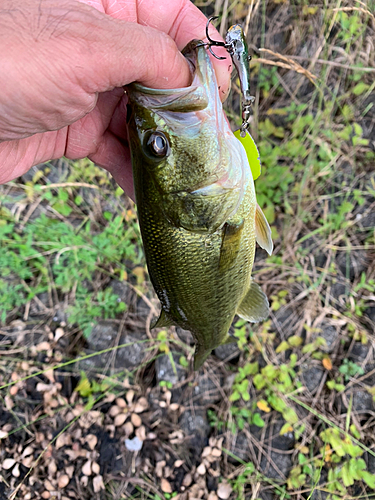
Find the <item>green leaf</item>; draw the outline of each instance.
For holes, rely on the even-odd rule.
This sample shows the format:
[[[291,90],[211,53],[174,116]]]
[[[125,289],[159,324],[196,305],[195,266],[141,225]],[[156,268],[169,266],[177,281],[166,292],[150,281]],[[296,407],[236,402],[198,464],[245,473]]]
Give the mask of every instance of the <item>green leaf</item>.
[[[282,436],[288,433],[289,432],[291,432],[291,424],[288,422],[284,424],[280,430],[279,434]]]
[[[296,335],[292,335],[294,336],[289,337],[288,341],[289,345],[293,347],[297,347],[301,345],[303,341],[303,340],[300,336]]]
[[[261,170],[260,156],[256,144],[248,132],[244,138],[240,136],[240,129],[234,132],[235,137],[240,141],[244,148],[247,155],[253,178],[254,181],[260,176]]]
[[[282,412],[282,414],[287,423],[288,422],[290,424],[294,424],[298,422],[298,417],[296,413],[292,408],[288,407]]]
[[[352,93],[357,96],[360,95],[369,89],[369,85],[363,82],[359,82],[352,90]]]
[[[375,475],[370,473],[366,471],[361,471],[360,475],[363,480],[370,488],[375,489]]]
[[[286,351],[290,347],[287,341],[282,341],[276,349],[275,351],[277,354]]]
[[[265,423],[265,422],[262,418],[259,413],[254,413],[253,417],[252,418],[252,423],[257,426],[260,427],[264,427]]]

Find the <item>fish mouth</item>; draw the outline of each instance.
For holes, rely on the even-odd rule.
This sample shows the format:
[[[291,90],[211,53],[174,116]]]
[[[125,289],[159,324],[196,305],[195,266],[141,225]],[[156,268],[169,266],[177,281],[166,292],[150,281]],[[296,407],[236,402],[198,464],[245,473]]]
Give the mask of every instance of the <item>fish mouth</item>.
[[[142,106],[156,110],[179,112],[185,113],[202,110],[208,107],[209,100],[208,91],[209,83],[213,78],[216,86],[216,77],[214,72],[210,66],[210,61],[204,45],[201,40],[193,40],[183,49],[182,53],[187,60],[192,72],[193,79],[190,86],[172,89],[156,89],[144,86],[136,82],[126,87],[126,89],[131,95],[132,99]]]

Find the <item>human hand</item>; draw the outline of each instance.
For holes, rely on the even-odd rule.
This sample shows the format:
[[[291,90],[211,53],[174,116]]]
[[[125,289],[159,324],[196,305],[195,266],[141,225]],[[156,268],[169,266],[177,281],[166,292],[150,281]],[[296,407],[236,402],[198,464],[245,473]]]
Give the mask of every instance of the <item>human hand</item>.
[[[65,156],[70,159],[89,157],[92,161],[108,170],[128,195],[134,196],[126,126],[126,97],[121,87],[133,81],[155,88],[177,88],[189,85],[191,77],[187,62],[179,51],[193,38],[204,39],[206,18],[189,0],[172,0],[165,2],[158,0],[86,0],[80,3],[75,0],[26,0],[16,6],[12,0],[0,0],[0,173],[0,184],[22,175],[33,165]],[[224,101],[229,88],[230,71],[228,61],[212,60]],[[211,33],[214,38],[221,39],[212,27]]]

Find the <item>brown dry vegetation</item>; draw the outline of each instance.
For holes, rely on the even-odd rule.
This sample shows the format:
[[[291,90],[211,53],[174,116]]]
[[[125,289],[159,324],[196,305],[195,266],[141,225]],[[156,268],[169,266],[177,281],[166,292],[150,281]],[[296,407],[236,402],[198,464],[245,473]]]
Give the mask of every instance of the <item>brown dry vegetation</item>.
[[[244,25],[253,59],[251,63],[255,99],[251,131],[260,151],[264,171],[256,184],[258,200],[270,220],[276,248],[271,258],[258,248],[253,274],[271,300],[271,319],[255,327],[238,322],[232,327],[239,343],[218,348],[198,374],[188,368],[194,350],[190,333],[174,329],[150,333],[149,324],[159,305],[148,281],[134,208],[101,170],[85,161],[69,164],[63,160],[33,169],[27,176],[0,188],[0,499],[123,499],[128,498],[175,499],[328,499],[373,498],[375,493],[375,231],[375,5],[373,0],[307,3],[279,0],[195,2],[208,15],[217,14],[222,33],[237,21]],[[239,84],[235,76],[226,109],[235,129],[239,124]]]

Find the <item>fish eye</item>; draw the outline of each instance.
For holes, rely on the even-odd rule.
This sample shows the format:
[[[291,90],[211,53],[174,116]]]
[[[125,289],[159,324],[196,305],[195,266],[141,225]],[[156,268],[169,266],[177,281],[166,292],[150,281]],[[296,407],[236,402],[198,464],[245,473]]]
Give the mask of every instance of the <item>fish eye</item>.
[[[152,154],[160,158],[168,155],[170,150],[169,143],[166,137],[162,132],[157,131],[152,133],[151,133],[147,140],[147,146]]]

